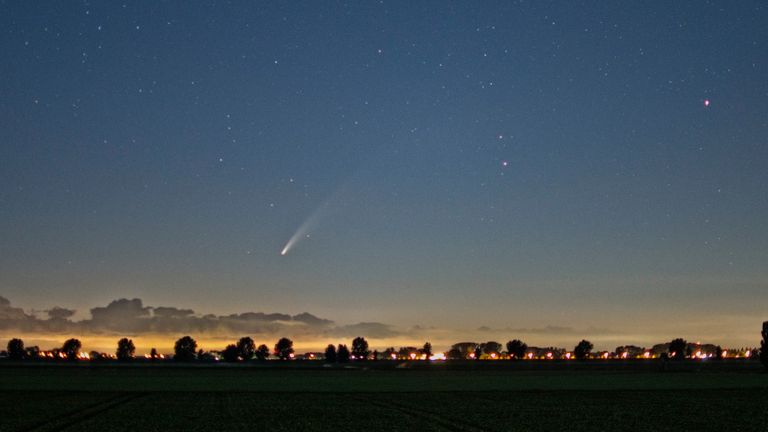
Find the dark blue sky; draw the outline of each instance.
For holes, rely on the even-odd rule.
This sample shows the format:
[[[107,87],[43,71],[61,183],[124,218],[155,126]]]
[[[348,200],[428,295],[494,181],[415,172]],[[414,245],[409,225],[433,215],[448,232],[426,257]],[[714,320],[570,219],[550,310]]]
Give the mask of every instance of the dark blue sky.
[[[768,298],[765,264],[768,258],[768,11],[763,2],[246,2],[199,4],[184,2],[0,2],[0,120],[0,293],[24,308],[70,307],[86,317],[88,308],[122,297],[216,313],[252,310],[313,313],[340,322],[372,321],[443,328],[574,326],[643,340],[673,336],[743,342],[758,332]],[[284,257],[279,253],[303,223],[307,229]]]

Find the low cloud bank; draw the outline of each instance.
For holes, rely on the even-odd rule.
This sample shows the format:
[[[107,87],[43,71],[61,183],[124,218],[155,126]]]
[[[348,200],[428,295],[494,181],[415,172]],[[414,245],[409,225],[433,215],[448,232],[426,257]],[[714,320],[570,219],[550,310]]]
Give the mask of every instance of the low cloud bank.
[[[139,336],[144,335],[191,334],[213,336],[232,336],[243,335],[266,336],[281,335],[293,337],[321,338],[364,335],[373,338],[395,337],[402,334],[393,327],[386,324],[369,322],[338,326],[331,320],[318,317],[306,312],[295,315],[279,313],[248,312],[226,315],[198,314],[194,310],[165,306],[145,306],[141,299],[117,299],[104,306],[90,309],[91,318],[77,321],[71,319],[77,311],[59,307],[54,307],[45,311],[47,318],[41,318],[12,305],[8,299],[0,296],[0,331],[39,334],[121,335]]]

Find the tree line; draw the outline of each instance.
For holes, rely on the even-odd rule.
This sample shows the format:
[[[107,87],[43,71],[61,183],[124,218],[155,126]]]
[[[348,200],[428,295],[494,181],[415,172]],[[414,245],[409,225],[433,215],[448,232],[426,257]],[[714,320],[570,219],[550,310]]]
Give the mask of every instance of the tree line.
[[[500,343],[493,341],[483,343],[465,342],[455,344],[439,359],[460,360],[502,359],[519,360],[527,358],[542,358],[538,353],[546,352],[543,358],[551,359],[571,358],[582,360],[594,357],[609,358],[593,354],[594,344],[583,339],[569,352],[553,347],[544,349],[531,347],[519,339],[513,339],[506,343],[506,352]],[[217,360],[234,363],[254,360],[263,361],[268,359],[271,355],[280,360],[290,360],[296,358],[292,340],[285,337],[278,339],[272,350],[265,344],[256,345],[253,339],[246,336],[218,351],[208,352],[198,348],[197,341],[190,336],[185,336],[175,341],[173,359],[181,362]],[[384,360],[427,360],[433,358],[432,346],[428,341],[421,347],[388,348],[382,351],[371,351],[365,337],[355,337],[349,347],[345,344],[329,344],[323,353],[308,353],[310,359],[322,359],[330,363],[343,363],[351,361]],[[52,358],[69,360],[107,358],[125,361],[134,359],[136,349],[132,340],[128,338],[118,340],[114,356],[95,352],[88,356],[81,353],[82,345],[77,338],[66,339],[61,348],[48,353]],[[677,338],[666,344],[660,344],[654,347],[662,350],[659,357],[663,359],[681,360],[694,356],[693,347],[698,345],[688,343],[685,339]],[[8,341],[7,356],[14,361],[41,357],[38,347],[26,347],[21,339],[15,338]],[[761,349],[747,350],[768,368],[768,321],[762,331]],[[649,352],[644,348],[622,345],[614,350],[612,358],[636,358],[640,352]],[[148,358],[153,360],[165,358],[152,347]],[[713,356],[721,359],[725,351],[716,345]]]

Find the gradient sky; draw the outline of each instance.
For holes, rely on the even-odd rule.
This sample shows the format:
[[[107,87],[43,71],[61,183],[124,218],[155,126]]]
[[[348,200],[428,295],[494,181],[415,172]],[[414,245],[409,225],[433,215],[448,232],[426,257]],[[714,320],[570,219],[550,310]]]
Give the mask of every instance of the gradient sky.
[[[561,326],[580,330],[562,340],[611,334],[627,343],[661,342],[677,336],[732,345],[756,345],[768,302],[768,11],[764,2],[544,2],[209,2],[0,2],[0,253],[0,294],[28,312],[58,306],[77,310],[76,319],[88,319],[89,309],[123,297],[214,314],[254,311],[313,314],[339,323],[374,322],[458,332],[487,325],[488,337],[515,337],[513,329]],[[283,256],[281,250],[302,225],[299,241]]]

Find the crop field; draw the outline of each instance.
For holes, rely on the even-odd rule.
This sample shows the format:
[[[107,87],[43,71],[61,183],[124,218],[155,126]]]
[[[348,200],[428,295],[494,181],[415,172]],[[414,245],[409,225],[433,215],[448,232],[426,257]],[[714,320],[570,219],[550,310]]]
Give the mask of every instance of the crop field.
[[[703,368],[687,367],[668,372],[646,367],[582,368],[557,367],[546,370],[520,370],[513,367],[423,367],[404,369],[389,367],[341,368],[299,367],[139,366],[1,365],[0,370],[0,431],[106,430],[110,431],[195,430],[257,430],[282,431],[358,429],[363,430],[479,431],[502,430],[708,430],[751,431],[768,430],[768,375],[756,367]]]

